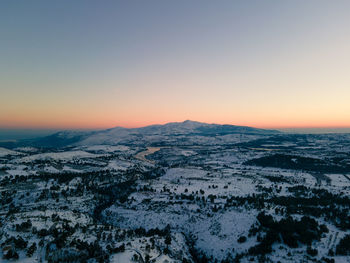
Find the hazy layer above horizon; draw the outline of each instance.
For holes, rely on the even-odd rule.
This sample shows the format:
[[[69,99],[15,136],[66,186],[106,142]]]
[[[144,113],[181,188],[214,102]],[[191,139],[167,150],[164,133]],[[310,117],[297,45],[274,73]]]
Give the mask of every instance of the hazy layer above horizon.
[[[284,128],[282,129],[276,129],[278,130],[287,133],[308,134],[317,134],[336,133],[350,133],[350,128]]]
[[[2,128],[0,131],[0,141],[14,141],[26,139],[30,139],[39,137],[48,136],[62,130],[36,129],[6,129]],[[275,129],[287,133],[306,134],[314,134],[337,133],[350,133],[350,128],[285,128],[283,129]]]
[[[58,130],[38,129],[0,129],[0,142],[3,141],[13,141],[25,139],[30,139],[50,135],[58,131]]]

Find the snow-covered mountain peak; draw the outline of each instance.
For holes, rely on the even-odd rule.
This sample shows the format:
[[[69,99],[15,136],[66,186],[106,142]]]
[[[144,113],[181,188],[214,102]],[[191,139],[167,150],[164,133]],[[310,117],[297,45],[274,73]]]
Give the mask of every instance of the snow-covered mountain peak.
[[[236,134],[255,135],[268,135],[280,133],[278,131],[261,129],[243,126],[213,124],[209,124],[190,120],[186,120],[182,122],[172,122],[162,125],[152,125],[139,128],[130,128],[116,127],[104,130],[92,131],[64,131],[45,137],[30,141],[32,146],[40,146],[57,147],[77,145],[98,145],[103,144],[107,145],[124,144],[150,144],[157,141],[170,140],[176,143],[179,140],[191,142],[200,138],[201,141],[206,141],[210,140],[212,144],[218,143],[223,140],[219,138],[223,136]]]

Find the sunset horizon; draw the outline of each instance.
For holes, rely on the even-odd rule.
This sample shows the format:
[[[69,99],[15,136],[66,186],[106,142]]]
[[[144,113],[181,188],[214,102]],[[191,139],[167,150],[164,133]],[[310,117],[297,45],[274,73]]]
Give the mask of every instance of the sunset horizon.
[[[181,123],[188,120],[196,122],[211,124],[228,125],[241,126],[258,128],[265,129],[275,129],[279,130],[288,129],[350,129],[350,125],[343,125],[339,124],[329,125],[301,125],[293,125],[289,124],[283,125],[270,125],[258,124],[247,122],[237,123],[239,122],[228,122],[210,121],[191,119],[183,119],[179,120],[175,120],[154,122],[137,122],[137,124],[120,123],[116,123],[109,125],[104,125],[96,126],[87,124],[78,126],[74,125],[68,126],[60,125],[54,126],[56,125],[48,126],[42,125],[34,126],[12,125],[4,125],[0,126],[0,131],[1,129],[26,130],[94,130],[109,129],[118,127],[127,128],[138,128],[155,125],[164,125],[170,123]]]
[[[62,1],[54,3],[39,1],[35,3],[4,3],[0,11],[0,31],[2,35],[0,71],[0,127],[62,129],[93,129],[110,128],[115,126],[136,127],[190,119],[203,122],[250,126],[262,128],[350,128],[350,78],[348,72],[350,65],[350,25],[347,12],[348,3],[343,1],[333,4],[326,1],[306,1],[267,2],[225,1],[219,4],[211,2],[171,3],[156,1],[149,3],[134,3],[107,1],[102,5],[91,1]]]

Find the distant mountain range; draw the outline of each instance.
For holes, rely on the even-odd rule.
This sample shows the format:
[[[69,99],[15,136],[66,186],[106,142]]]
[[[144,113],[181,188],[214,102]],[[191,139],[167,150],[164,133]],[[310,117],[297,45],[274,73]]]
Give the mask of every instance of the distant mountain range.
[[[152,142],[177,138],[181,138],[195,136],[201,136],[212,137],[236,134],[255,135],[270,135],[282,133],[280,131],[255,128],[251,127],[231,125],[210,124],[187,120],[183,122],[174,122],[161,125],[152,125],[139,128],[129,128],[117,127],[109,129],[96,131],[66,131],[58,132],[48,136],[27,140],[20,141],[15,145],[27,145],[39,147],[54,147],[77,146],[86,145],[109,144],[117,144],[121,143],[132,144],[138,141],[143,143],[148,142]]]

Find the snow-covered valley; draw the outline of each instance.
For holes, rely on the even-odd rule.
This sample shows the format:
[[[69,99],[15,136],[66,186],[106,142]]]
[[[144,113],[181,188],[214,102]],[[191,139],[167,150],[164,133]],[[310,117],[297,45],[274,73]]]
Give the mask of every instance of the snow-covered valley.
[[[350,262],[350,134],[309,135],[248,133],[200,134],[192,130],[204,125],[186,122],[182,133],[179,125],[152,128],[137,131],[146,135],[136,140],[133,135],[123,134],[123,138],[117,141],[110,141],[111,131],[87,136],[62,147],[45,147],[31,144],[25,147],[0,148],[0,192],[1,196],[0,227],[1,260],[5,262],[249,262]],[[108,134],[108,140],[96,138],[101,134]]]

